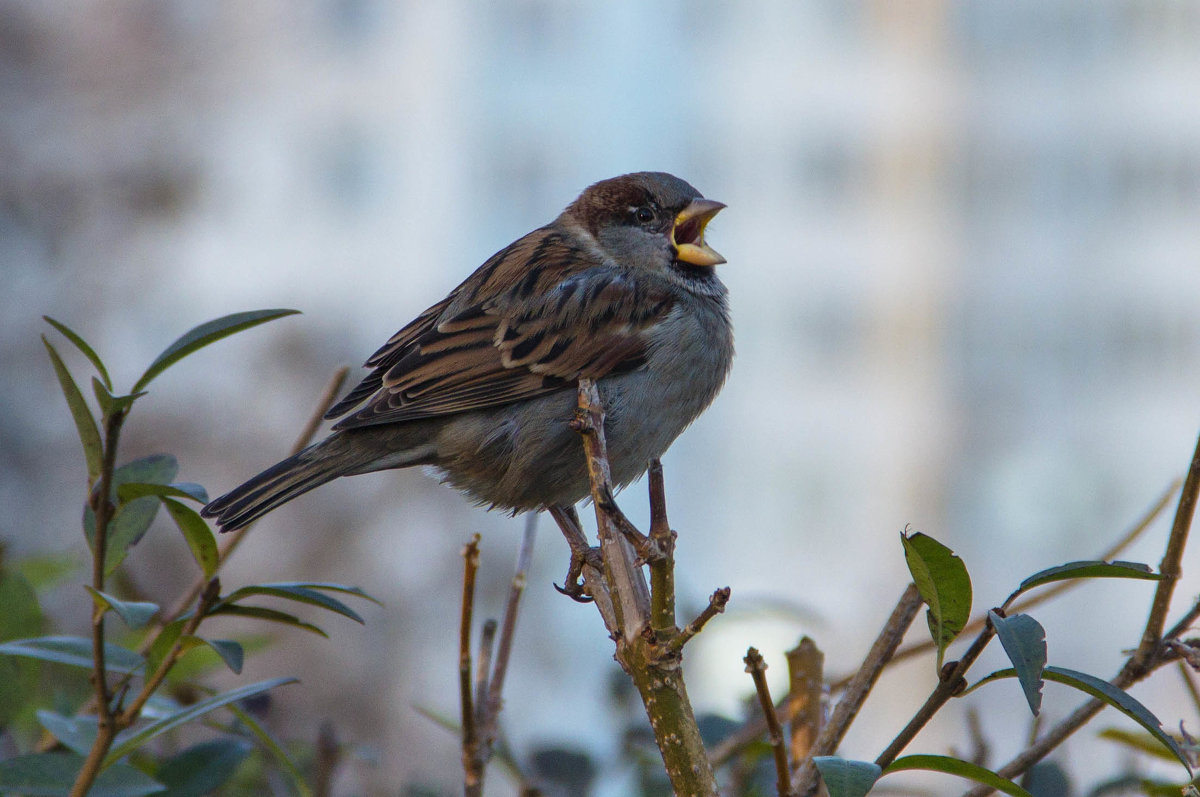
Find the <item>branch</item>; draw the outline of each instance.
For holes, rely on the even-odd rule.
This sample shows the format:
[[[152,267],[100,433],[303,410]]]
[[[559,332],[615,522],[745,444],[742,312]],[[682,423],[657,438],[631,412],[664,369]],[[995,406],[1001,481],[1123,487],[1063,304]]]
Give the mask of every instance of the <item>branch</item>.
[[[517,564],[511,584],[503,621],[496,641],[497,624],[490,620],[483,627],[479,664],[472,698],[470,639],[471,616],[473,612],[475,578],[479,566],[478,533],[464,549],[463,607],[460,622],[459,682],[462,717],[462,762],[464,770],[464,794],[468,797],[482,796],[486,766],[492,755],[498,733],[498,720],[502,705],[502,691],[512,648],[520,602],[527,580],[536,533],[536,514],[530,514],[527,519]]]
[[[917,587],[909,584],[846,690],[836,707],[829,721],[812,746],[811,756],[800,765],[795,781],[797,792],[803,795],[812,794],[818,785],[818,773],[811,757],[833,754],[886,666],[895,652],[922,604]]]
[[[777,778],[777,792],[780,797],[795,797],[796,793],[792,788],[786,749],[781,725],[773,704],[765,676],[767,666],[762,656],[756,648],[750,647],[744,659],[747,671],[752,677],[768,731],[768,741],[772,750]]]
[[[326,412],[336,399],[347,377],[349,370],[348,366],[342,366],[334,372],[322,393],[315,408],[288,454],[293,456],[310,444]],[[143,655],[149,650],[163,628],[183,615],[202,593],[208,580],[202,575],[175,603],[172,607],[158,618],[151,631],[143,640],[137,651]],[[218,562],[213,572],[218,573],[256,523],[251,523],[243,528],[230,532],[221,540],[218,551]]]
[[[786,652],[789,674],[789,693],[785,704],[791,719],[791,759],[798,762],[810,757],[815,743],[821,731],[822,717],[822,696],[824,655],[811,638],[804,636],[796,647]]]
[[[1179,565],[1186,542],[1200,489],[1200,441],[1198,441],[1178,503],[1175,519],[1160,568],[1163,575],[1156,590],[1149,616],[1138,647],[1110,683],[1119,689],[1125,690],[1145,678],[1156,669],[1179,658],[1179,654],[1169,644],[1185,633],[1200,615],[1200,602],[1194,603],[1187,613],[1163,636],[1162,631],[1172,594],[1180,573]],[[1003,777],[1011,779],[1024,773],[1102,710],[1106,704],[1093,697],[1081,705],[1070,715],[1052,728],[1041,738],[996,772]],[[992,793],[992,789],[980,786],[968,792],[968,797],[983,797]]]
[[[610,476],[599,391],[590,379],[579,380],[578,409],[572,426],[582,437],[600,541],[603,573],[579,549],[581,532],[572,511],[559,507],[550,509],[572,545],[572,572],[576,572],[576,556],[581,555],[580,571],[616,645],[616,659],[630,677],[641,696],[674,793],[698,797],[718,794],[715,776],[704,747],[684,683],[679,652],[669,647],[681,632],[673,626],[674,594],[651,594],[627,536],[636,536],[627,529],[620,534]],[[654,540],[664,541],[672,535],[667,524],[660,476],[652,466],[650,478]],[[673,585],[670,558],[671,545],[659,545],[651,565],[656,590],[669,590]],[[718,599],[714,597],[711,614],[715,614]]]
[[[1145,514],[1117,541],[1095,558],[1106,561],[1116,558],[1145,532],[1168,506],[1171,498],[1183,483],[1177,478],[1161,495]],[[1024,612],[1086,582],[1083,578],[1055,583],[1032,595],[1028,595],[1015,602],[1011,607],[1004,607],[1007,614]],[[890,661],[894,664],[933,650],[937,647],[931,638],[911,644],[899,649]],[[977,633],[985,627],[988,616],[984,613],[972,619],[962,630],[963,636]],[[853,674],[847,674],[831,682],[831,690],[836,692],[846,686]]]

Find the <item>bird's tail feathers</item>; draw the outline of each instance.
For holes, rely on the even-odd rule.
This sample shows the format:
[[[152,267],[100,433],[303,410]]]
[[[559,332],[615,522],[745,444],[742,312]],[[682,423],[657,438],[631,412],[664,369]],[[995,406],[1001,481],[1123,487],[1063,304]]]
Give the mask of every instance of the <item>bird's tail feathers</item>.
[[[369,456],[355,457],[356,452],[366,456],[367,451],[357,452],[354,447],[343,445],[343,441],[334,436],[278,463],[205,506],[200,514],[206,517],[215,518],[222,532],[243,528],[271,510],[325,483],[345,474],[356,472],[365,465]]]

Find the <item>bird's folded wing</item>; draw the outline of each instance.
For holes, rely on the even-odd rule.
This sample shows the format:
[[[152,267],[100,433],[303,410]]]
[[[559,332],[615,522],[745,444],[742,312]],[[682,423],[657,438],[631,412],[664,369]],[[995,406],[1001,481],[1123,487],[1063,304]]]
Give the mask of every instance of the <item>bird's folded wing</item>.
[[[639,278],[580,249],[551,227],[530,234],[494,256],[446,298],[397,333],[366,364],[375,370],[326,416],[336,418],[366,400],[366,404],[339,422],[335,428],[344,429],[459,413],[524,400],[573,386],[580,377],[595,378],[636,368],[644,362],[649,330],[669,312],[673,302],[666,286],[651,279]]]

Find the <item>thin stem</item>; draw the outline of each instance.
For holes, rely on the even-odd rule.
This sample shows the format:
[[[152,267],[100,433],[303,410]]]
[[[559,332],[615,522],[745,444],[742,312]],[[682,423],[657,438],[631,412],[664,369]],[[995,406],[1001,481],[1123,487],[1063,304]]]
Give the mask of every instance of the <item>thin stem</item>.
[[[490,680],[488,699],[488,713],[493,725],[498,717],[502,702],[501,695],[510,658],[520,603],[527,581],[536,535],[537,513],[528,513],[516,569],[512,581],[498,640],[496,657]]]
[[[984,649],[995,634],[994,627],[989,623],[979,634],[968,649],[956,663],[946,665],[937,685],[923,706],[891,743],[874,762],[882,768],[887,768],[942,706],[965,687],[965,674]]]
[[[652,545],[661,555],[652,558],[649,564],[650,576],[650,624],[657,634],[668,634],[674,630],[676,623],[674,568],[674,551],[675,535],[668,522],[662,464],[657,458],[649,463],[648,471],[650,516],[651,520],[649,537]]]
[[[810,637],[804,636],[796,647],[786,652],[789,675],[789,693],[786,705],[791,719],[790,744],[792,760],[799,762],[811,756],[813,747],[821,731],[824,654]]]
[[[715,590],[710,597],[708,604],[697,617],[683,629],[676,634],[671,636],[665,648],[672,655],[677,654],[681,651],[685,644],[700,632],[706,623],[718,614],[723,613],[731,596],[731,590],[728,586]]]
[[[1117,557],[1146,531],[1167,507],[1182,484],[1182,479],[1175,479],[1144,515],[1118,540],[1095,558],[1107,561]],[[1004,607],[1007,614],[1024,612],[1084,583],[1086,579],[1074,579],[1055,583],[1033,594],[1024,596],[1012,605]],[[900,647],[891,661],[892,665],[936,649],[936,644],[930,639]],[[972,619],[963,629],[962,635],[975,634],[984,627],[988,616],[984,613]],[[831,684],[831,690],[836,692],[847,685],[853,673],[835,679]]]
[[[922,604],[918,589],[910,583],[905,590],[865,658],[812,747],[811,756],[829,755],[835,752],[874,685],[892,657]],[[818,786],[818,773],[811,757],[800,765],[795,780],[798,793],[804,795],[812,794]]]
[[[1128,665],[1135,668],[1144,667],[1155,653],[1161,639],[1174,590],[1181,574],[1181,562],[1200,490],[1200,439],[1198,439],[1180,497],[1167,547],[1160,565],[1161,578],[1156,589],[1149,616],[1138,648]]]
[[[470,644],[470,640],[476,577],[479,565],[479,550],[480,534],[475,534],[472,539],[463,549],[464,569],[460,623],[459,685],[464,756],[476,743],[476,731],[471,679],[472,658]]]
[[[99,773],[103,761],[118,731],[108,684],[105,650],[105,612],[93,611],[91,625],[94,697],[98,716],[98,732],[71,790],[70,797],[82,797],[87,794]],[[89,498],[95,523],[92,545],[92,585],[95,590],[103,592],[105,583],[108,530],[116,510],[111,498],[112,482],[121,428],[126,417],[126,411],[116,411],[104,418],[105,435],[100,477]]]
[[[348,375],[349,367],[343,366],[336,370],[323,390],[316,406],[288,454],[294,455],[310,444],[318,429],[325,413],[336,399]],[[205,577],[201,577],[165,612],[160,615],[152,630],[143,640],[138,650],[143,656],[150,648],[163,628],[184,614],[200,596],[207,582]],[[217,574],[256,523],[252,523],[243,528],[226,534],[219,545],[218,561],[213,573]]]
[[[218,578],[213,578],[208,584],[194,613],[185,624],[179,636],[152,675],[148,678],[130,706],[120,715],[118,723],[121,728],[129,727],[137,720],[144,705],[159,687],[184,651],[184,638],[193,635],[211,607],[219,597],[220,585]]]
[[[792,786],[783,731],[771,697],[765,675],[767,666],[762,656],[756,648],[750,647],[745,657],[746,671],[751,674],[768,731],[768,741],[772,750],[777,776],[777,791],[780,797],[794,797],[795,793]]]

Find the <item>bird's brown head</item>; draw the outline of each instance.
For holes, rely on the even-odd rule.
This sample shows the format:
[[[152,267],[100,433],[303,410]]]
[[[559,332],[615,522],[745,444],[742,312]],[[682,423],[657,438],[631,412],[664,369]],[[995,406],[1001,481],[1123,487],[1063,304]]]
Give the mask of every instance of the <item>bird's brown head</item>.
[[[725,205],[705,198],[690,184],[670,174],[658,172],[639,172],[601,181],[589,187],[565,210],[564,215],[587,229],[606,251],[619,261],[640,260],[648,256],[653,260],[665,259],[676,268],[709,268],[727,261],[704,241],[705,227]]]

